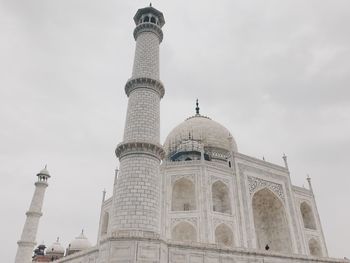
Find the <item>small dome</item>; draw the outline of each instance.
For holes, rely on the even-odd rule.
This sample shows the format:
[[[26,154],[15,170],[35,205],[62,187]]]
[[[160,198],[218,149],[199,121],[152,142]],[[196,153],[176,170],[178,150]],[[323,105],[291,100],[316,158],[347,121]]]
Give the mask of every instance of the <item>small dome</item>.
[[[70,251],[79,251],[87,249],[91,247],[91,243],[89,241],[85,236],[83,230],[80,235],[73,240],[71,242],[69,248]]]
[[[203,146],[205,150],[221,150],[230,152],[233,151],[237,151],[237,147],[236,143],[234,139],[228,130],[223,126],[207,117],[197,114],[196,115],[187,119],[172,130],[166,139],[164,145],[165,150],[169,153],[172,148],[179,148],[183,144],[184,140],[189,139],[193,141],[200,142]]]
[[[40,171],[38,175],[44,175],[48,177],[50,177],[49,171],[47,169],[47,165],[45,165],[45,167]]]
[[[55,242],[50,246],[46,249],[46,253],[47,255],[54,254],[64,254],[65,250],[63,246],[60,244],[59,239],[58,237],[56,241],[57,242]]]

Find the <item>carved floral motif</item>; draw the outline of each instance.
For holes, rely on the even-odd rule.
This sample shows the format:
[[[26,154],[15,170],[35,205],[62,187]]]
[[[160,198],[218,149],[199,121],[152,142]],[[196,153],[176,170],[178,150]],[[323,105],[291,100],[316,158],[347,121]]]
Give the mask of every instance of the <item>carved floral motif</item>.
[[[248,176],[249,190],[251,196],[256,192],[261,189],[264,188],[266,188],[270,190],[278,196],[284,202],[285,202],[285,198],[283,189],[281,184],[279,184],[261,179],[259,178]]]

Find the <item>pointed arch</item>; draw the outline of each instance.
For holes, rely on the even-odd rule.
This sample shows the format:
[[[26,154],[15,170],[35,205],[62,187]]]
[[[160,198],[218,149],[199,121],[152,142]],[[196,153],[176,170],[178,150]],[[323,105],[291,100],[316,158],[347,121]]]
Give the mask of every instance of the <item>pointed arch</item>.
[[[289,226],[287,220],[285,209],[282,202],[273,192],[266,188],[262,188],[253,195],[252,202],[253,214],[258,248],[263,250],[267,244],[272,252],[273,251],[284,253],[292,253],[291,244],[291,239],[290,235]]]
[[[305,201],[301,203],[300,208],[301,213],[304,225],[305,228],[312,229],[316,230],[316,226],[315,219],[311,206],[306,202]]]
[[[221,223],[223,224],[218,225],[215,230],[215,242],[220,245],[229,246],[227,247],[232,247],[234,244],[233,234],[231,228],[226,225],[227,224]]]
[[[187,222],[181,222],[175,226],[172,230],[172,239],[178,241],[197,241],[197,232],[195,227],[191,224]]]
[[[101,235],[103,235],[107,234],[109,222],[109,214],[108,212],[104,212],[104,214],[102,220]]]
[[[212,193],[213,211],[218,212],[224,213],[231,214],[231,205],[230,198],[229,189],[226,184],[220,181],[216,181],[216,182],[212,184]]]
[[[194,210],[196,209],[195,188],[194,184],[191,180],[184,178],[182,178],[178,180],[173,184],[172,195],[172,211],[187,211]]]
[[[321,257],[323,256],[321,248],[319,243],[315,238],[311,238],[308,243],[309,247],[310,255],[317,257]]]

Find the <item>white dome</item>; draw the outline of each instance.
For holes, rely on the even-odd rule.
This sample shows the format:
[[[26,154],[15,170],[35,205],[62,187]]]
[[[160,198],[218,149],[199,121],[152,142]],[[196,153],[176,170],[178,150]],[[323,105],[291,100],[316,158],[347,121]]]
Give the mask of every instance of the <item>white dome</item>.
[[[50,177],[50,174],[48,170],[47,169],[47,165],[45,165],[45,168],[41,170],[38,174],[39,175],[45,175],[49,177]]]
[[[83,230],[80,235],[70,242],[69,250],[74,251],[79,251],[87,249],[91,247],[91,243],[89,241],[85,236],[83,232]]]
[[[50,255],[51,254],[64,254],[65,250],[63,246],[59,243],[59,239],[58,238],[56,242],[55,242],[50,246],[46,249],[46,254]]]
[[[237,147],[236,143],[234,139],[228,130],[223,126],[207,117],[198,114],[194,116],[187,119],[172,130],[166,139],[164,145],[165,150],[168,151],[172,147],[177,146],[185,139],[192,138],[190,140],[199,141],[203,144],[204,148],[211,148],[220,149],[228,151],[237,151]]]

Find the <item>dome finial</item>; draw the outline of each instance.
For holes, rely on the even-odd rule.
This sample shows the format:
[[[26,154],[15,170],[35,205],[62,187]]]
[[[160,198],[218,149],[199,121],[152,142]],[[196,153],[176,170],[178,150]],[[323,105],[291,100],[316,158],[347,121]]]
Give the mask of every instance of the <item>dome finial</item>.
[[[199,106],[198,97],[196,100],[196,106],[195,111],[196,109],[196,115],[200,115],[199,110],[200,110]]]
[[[150,7],[152,7],[152,3],[150,1]]]

